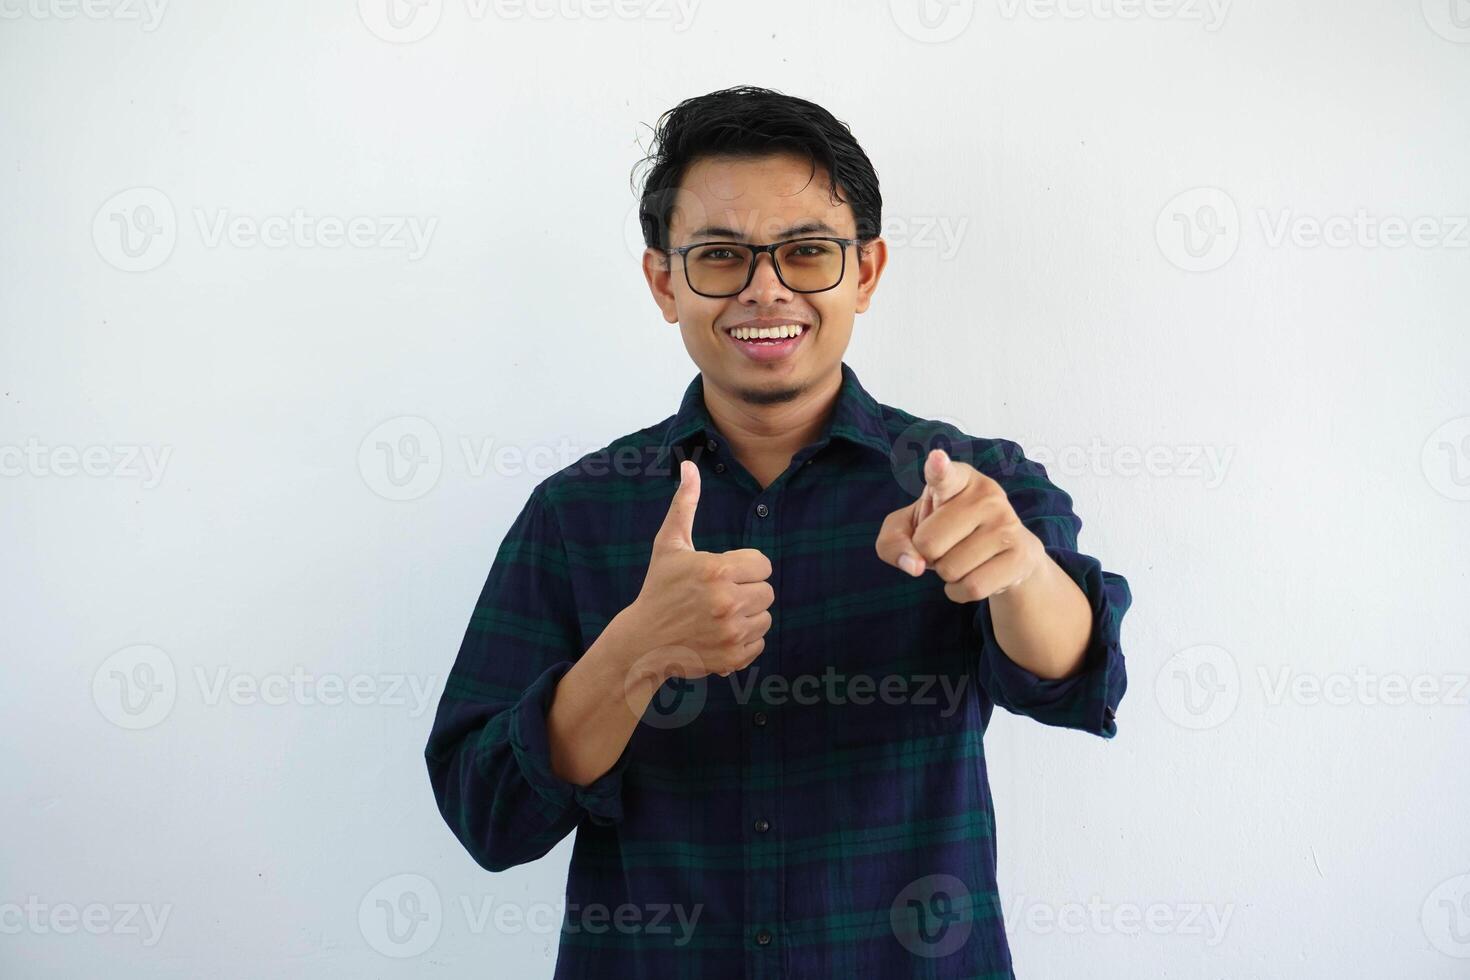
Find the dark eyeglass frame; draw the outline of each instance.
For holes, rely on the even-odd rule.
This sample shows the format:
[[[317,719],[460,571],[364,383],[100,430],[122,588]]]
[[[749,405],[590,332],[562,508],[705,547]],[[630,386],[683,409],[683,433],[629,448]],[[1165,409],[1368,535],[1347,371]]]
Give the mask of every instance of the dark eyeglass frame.
[[[661,251],[668,255],[677,254],[681,256],[686,282],[691,290],[699,295],[711,298],[726,298],[737,295],[748,288],[753,279],[759,258],[764,253],[770,253],[774,272],[782,285],[794,292],[808,294],[827,291],[841,284],[845,276],[847,246],[858,244],[859,239],[821,236],[805,236],[762,245],[756,245],[744,242],[720,241],[698,242],[675,248],[666,248]],[[797,289],[784,279],[776,254],[776,249],[795,244],[818,241],[839,244],[841,248],[841,265],[838,277],[831,286],[813,290]],[[745,281],[741,287],[731,292],[719,293],[705,293],[694,287],[688,270],[688,253],[697,248],[705,248],[713,246],[731,246],[751,250],[750,262]]]

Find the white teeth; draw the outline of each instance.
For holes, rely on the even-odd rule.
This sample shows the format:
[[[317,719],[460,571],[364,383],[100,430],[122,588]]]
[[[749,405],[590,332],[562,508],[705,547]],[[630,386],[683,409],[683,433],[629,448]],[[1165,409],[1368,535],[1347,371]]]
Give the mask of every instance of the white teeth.
[[[803,331],[805,326],[798,324],[783,324],[775,327],[753,328],[740,327],[732,329],[730,333],[732,337],[743,340],[758,339],[781,339],[799,336]]]

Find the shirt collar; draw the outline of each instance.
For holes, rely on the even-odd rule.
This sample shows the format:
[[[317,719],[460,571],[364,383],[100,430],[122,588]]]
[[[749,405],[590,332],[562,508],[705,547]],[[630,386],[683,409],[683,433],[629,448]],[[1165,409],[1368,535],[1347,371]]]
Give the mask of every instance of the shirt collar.
[[[882,455],[885,459],[891,457],[892,447],[880,406],[861,385],[856,373],[843,361],[840,366],[842,377],[835,408],[815,446],[820,449],[833,439],[843,440]],[[714,429],[704,401],[702,374],[697,374],[686,389],[678,411],[665,426],[665,434],[658,447],[657,465],[662,465],[675,448],[686,451],[692,442],[706,438]]]

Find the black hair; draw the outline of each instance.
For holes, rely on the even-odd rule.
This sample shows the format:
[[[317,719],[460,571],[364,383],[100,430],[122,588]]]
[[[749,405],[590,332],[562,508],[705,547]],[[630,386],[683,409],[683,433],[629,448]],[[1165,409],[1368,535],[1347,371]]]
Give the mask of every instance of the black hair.
[[[786,152],[808,157],[815,175],[818,164],[826,169],[833,200],[848,202],[855,216],[858,241],[867,242],[880,234],[882,201],[877,175],[870,161],[845,124],[816,103],[760,87],[740,86],[686,99],[660,117],[654,129],[654,147],[635,167],[651,164],[640,194],[639,218],[645,243],[650,248],[667,248],[672,205],[684,173],[697,157],[718,156],[748,158]]]

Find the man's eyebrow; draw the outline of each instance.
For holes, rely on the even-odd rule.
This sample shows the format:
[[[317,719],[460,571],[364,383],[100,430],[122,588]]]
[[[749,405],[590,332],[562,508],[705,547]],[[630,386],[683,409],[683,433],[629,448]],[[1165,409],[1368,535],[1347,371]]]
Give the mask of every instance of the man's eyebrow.
[[[825,222],[817,219],[800,222],[787,228],[775,236],[776,241],[811,234],[819,234],[838,236],[839,232]],[[746,241],[745,235],[740,231],[724,226],[709,225],[691,232],[691,238],[712,238],[736,241]]]

